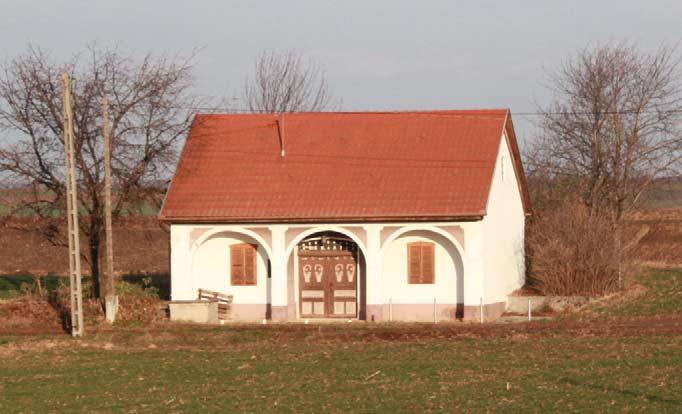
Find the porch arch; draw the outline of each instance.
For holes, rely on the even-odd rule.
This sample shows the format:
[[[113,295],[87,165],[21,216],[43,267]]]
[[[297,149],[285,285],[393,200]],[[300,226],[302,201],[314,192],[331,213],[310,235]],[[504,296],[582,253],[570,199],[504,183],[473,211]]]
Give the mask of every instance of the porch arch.
[[[191,245],[191,253],[194,254],[197,248],[199,248],[203,243],[212,238],[221,234],[227,234],[231,233],[238,234],[249,237],[256,241],[260,245],[261,245],[269,258],[273,257],[271,248],[265,240],[258,234],[250,230],[243,228],[222,228],[218,227],[216,228],[212,228],[199,236]]]
[[[290,242],[285,251],[285,258],[289,258],[296,246],[306,238],[316,233],[333,232],[345,235],[354,241],[357,245],[364,257],[367,257],[367,251],[366,247],[359,237],[351,231],[339,226],[316,226],[300,233]]]
[[[431,232],[439,235],[451,242],[461,257],[463,263],[465,260],[465,255],[464,248],[454,236],[448,232],[436,226],[427,226],[416,224],[414,225],[410,225],[404,226],[392,233],[383,243],[381,247],[382,256],[386,249],[392,242],[405,233],[418,231]]]

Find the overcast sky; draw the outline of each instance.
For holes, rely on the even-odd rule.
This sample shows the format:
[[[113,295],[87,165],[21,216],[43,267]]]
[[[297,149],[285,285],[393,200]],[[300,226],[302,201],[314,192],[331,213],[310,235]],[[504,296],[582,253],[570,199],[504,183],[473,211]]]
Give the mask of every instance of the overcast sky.
[[[682,40],[682,0],[628,1],[385,1],[186,1],[166,0],[62,1],[0,0],[0,58],[7,59],[23,51],[29,42],[50,52],[55,59],[71,56],[92,42],[102,45],[117,45],[126,52],[188,53],[199,47],[195,71],[197,92],[217,98],[230,98],[239,94],[258,54],[265,49],[283,50],[296,49],[326,66],[331,92],[342,101],[342,110],[424,109],[509,107],[514,112],[528,112],[549,99],[544,84],[545,74],[576,50],[597,42],[625,39],[638,42],[643,48],[655,48],[664,42],[676,44]],[[523,141],[533,133],[527,121],[532,117],[519,115],[514,119]]]

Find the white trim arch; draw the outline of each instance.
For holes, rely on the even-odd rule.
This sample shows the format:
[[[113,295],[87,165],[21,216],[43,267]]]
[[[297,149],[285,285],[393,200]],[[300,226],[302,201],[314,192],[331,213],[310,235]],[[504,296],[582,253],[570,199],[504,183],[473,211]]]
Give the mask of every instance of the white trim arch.
[[[202,234],[193,242],[192,242],[190,250],[193,256],[195,252],[204,242],[213,237],[222,233],[233,233],[247,236],[257,241],[264,249],[269,259],[272,258],[272,252],[271,248],[261,236],[254,232],[247,229],[234,227],[224,228],[217,227],[219,228],[212,228]]]
[[[445,238],[453,244],[460,256],[463,265],[466,265],[466,256],[463,248],[456,238],[446,231],[438,227],[415,224],[416,225],[410,225],[404,226],[398,230],[394,231],[386,240],[381,247],[382,258],[387,247],[400,236],[406,233],[416,231],[426,231],[435,233]]]
[[[319,226],[302,232],[294,238],[286,248],[285,253],[285,258],[288,260],[294,249],[302,240],[314,234],[324,232],[336,232],[349,237],[358,245],[358,247],[365,258],[367,257],[367,251],[366,247],[358,237],[351,231],[342,227],[334,226]]]

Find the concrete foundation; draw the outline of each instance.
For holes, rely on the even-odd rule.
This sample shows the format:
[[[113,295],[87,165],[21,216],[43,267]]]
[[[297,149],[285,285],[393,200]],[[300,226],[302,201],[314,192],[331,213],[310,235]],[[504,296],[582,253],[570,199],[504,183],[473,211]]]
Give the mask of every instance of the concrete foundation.
[[[117,313],[118,313],[118,309],[119,305],[118,296],[111,295],[107,295],[105,299],[105,312],[106,320],[109,324],[113,324],[115,322]]]
[[[505,302],[495,302],[497,303],[483,304],[483,322],[487,322],[496,320],[504,313],[505,307]],[[480,305],[465,305],[463,308],[463,316],[462,320],[466,322],[480,322],[481,318],[481,309]]]
[[[529,300],[531,312],[551,311],[560,312],[579,308],[594,300],[593,298],[582,296],[509,296],[507,302],[506,311],[510,313],[521,314],[528,314]]]
[[[219,324],[218,313],[218,301],[194,300],[189,300],[187,301],[176,301],[169,303],[170,317],[171,321],[176,321],[200,323],[213,324]]]

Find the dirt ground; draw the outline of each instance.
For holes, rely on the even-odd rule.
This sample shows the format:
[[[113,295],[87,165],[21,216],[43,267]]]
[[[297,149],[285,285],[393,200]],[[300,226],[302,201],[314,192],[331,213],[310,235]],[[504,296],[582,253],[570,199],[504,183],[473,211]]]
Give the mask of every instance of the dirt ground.
[[[61,322],[61,318],[59,310],[45,299],[41,298],[23,297],[22,298],[0,301],[0,334],[5,333],[30,334],[57,334],[64,333]]]
[[[662,267],[682,267],[682,208],[677,209],[666,209],[643,211],[631,214],[627,219],[628,225],[638,231],[648,231],[640,241],[636,249],[635,256],[647,266]]]
[[[301,342],[323,344],[348,344],[384,342],[418,342],[438,340],[496,339],[521,340],[551,338],[574,338],[673,337],[682,337],[682,315],[662,315],[657,317],[606,318],[592,319],[562,318],[520,323],[494,323],[480,324],[455,322],[436,324],[382,323],[356,322],[351,327],[347,324],[273,324],[266,326],[242,324],[231,324],[223,326],[199,326],[166,322],[143,327],[127,326],[109,327],[104,325],[87,327],[85,338],[79,341],[81,347],[112,349],[116,348],[128,351],[149,349],[170,350],[217,350],[228,346],[233,348],[248,342],[267,342],[284,347]],[[1,354],[8,355],[16,352],[73,347],[73,342],[67,334],[54,325],[21,329],[0,327],[0,335],[9,335],[15,339],[9,344],[0,348]],[[235,342],[230,337],[240,338]]]
[[[28,228],[46,229],[52,225],[57,225],[62,235],[65,230],[65,220],[41,219],[21,217],[0,225],[0,274],[64,275],[68,274],[68,258],[65,247],[52,245],[39,231],[27,231]],[[153,217],[132,217],[117,220],[113,225],[114,235],[115,272],[119,274],[167,274],[169,270],[169,233],[161,227],[157,219]],[[83,268],[86,273],[89,266],[85,262]]]

